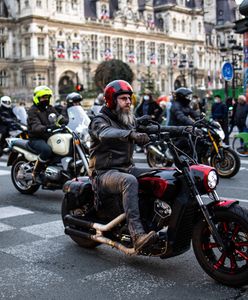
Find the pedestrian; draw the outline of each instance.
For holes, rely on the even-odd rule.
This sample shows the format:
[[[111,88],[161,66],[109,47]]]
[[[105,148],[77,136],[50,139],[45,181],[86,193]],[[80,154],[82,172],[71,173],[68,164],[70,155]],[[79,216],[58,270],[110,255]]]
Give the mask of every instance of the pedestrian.
[[[143,97],[141,102],[137,107],[135,111],[135,115],[138,117],[140,117],[144,115],[148,115],[152,117],[153,120],[158,122],[161,123],[162,119],[163,110],[162,109],[153,98],[152,93],[149,89],[145,89]]]
[[[220,95],[215,95],[214,98],[214,102],[211,109],[211,113],[213,120],[219,122],[225,134],[224,143],[228,145],[229,143],[228,124],[228,112],[227,105],[224,103],[223,103]]]
[[[236,126],[238,127],[239,132],[248,132],[248,128],[246,126],[246,120],[248,113],[248,105],[246,102],[246,98],[244,95],[240,95],[238,98],[236,112],[234,117]]]

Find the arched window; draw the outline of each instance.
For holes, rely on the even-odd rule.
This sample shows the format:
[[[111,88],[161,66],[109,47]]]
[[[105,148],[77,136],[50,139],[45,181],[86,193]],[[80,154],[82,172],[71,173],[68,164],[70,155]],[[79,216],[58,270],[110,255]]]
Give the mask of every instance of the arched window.
[[[7,76],[8,78],[7,74],[7,71],[5,70],[1,70],[0,73],[0,86],[3,87],[7,87]]]

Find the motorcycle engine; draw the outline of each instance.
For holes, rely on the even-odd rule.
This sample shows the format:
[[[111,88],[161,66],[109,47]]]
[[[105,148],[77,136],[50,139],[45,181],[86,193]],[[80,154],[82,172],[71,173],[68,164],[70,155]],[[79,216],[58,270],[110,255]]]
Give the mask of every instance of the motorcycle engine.
[[[165,202],[158,199],[154,201],[154,216],[152,222],[157,228],[159,230],[166,226],[166,221],[170,219],[167,218],[171,215],[172,211],[170,206]]]
[[[62,168],[56,167],[48,166],[45,171],[44,176],[45,174],[45,181],[54,181],[59,182],[61,179],[61,172]]]

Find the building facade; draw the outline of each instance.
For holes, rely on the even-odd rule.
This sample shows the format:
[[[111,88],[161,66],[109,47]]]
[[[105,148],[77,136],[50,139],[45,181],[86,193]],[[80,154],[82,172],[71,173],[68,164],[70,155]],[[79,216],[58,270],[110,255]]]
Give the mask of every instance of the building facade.
[[[0,88],[3,94],[9,95],[16,99],[31,100],[33,88],[38,85],[48,85],[54,90],[55,98],[62,98],[79,83],[83,84],[86,89],[94,89],[93,79],[95,70],[100,62],[114,58],[119,59],[129,64],[135,75],[133,84],[136,91],[140,91],[148,79],[148,75],[155,85],[155,89],[162,94],[167,94],[176,88],[182,86],[187,86],[195,90],[209,90],[222,87],[221,66],[224,57],[220,51],[220,47],[228,46],[233,30],[233,22],[240,17],[234,0],[81,0],[0,0]],[[242,43],[242,38],[237,34],[235,38],[237,44]],[[226,53],[225,59],[229,59]]]

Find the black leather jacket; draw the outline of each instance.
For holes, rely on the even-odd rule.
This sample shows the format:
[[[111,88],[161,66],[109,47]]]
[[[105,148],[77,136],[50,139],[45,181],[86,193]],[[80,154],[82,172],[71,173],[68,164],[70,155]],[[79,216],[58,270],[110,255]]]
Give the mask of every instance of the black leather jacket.
[[[182,126],[193,125],[195,120],[197,120],[199,117],[199,113],[198,113],[192,109],[189,105],[184,105],[181,103],[177,101],[174,101],[172,104],[170,111],[170,116],[169,125]]]
[[[89,133],[91,137],[90,155],[89,166],[90,171],[90,175],[94,175],[94,171],[101,171],[111,169],[116,169],[126,171],[132,166],[134,165],[133,160],[134,143],[129,139],[129,135],[134,128],[134,126],[127,126],[119,122],[115,114],[107,107],[102,107],[100,114],[95,116],[91,122],[89,126]]]
[[[49,105],[46,109],[42,110],[37,107],[36,105],[32,105],[30,109],[28,111],[28,120],[27,118],[28,130],[29,138],[43,139],[46,140],[52,135],[47,132],[47,129],[50,124],[48,118],[49,114],[54,113],[58,116],[60,115],[57,111],[53,106]],[[64,123],[67,123],[67,120],[64,120]]]

